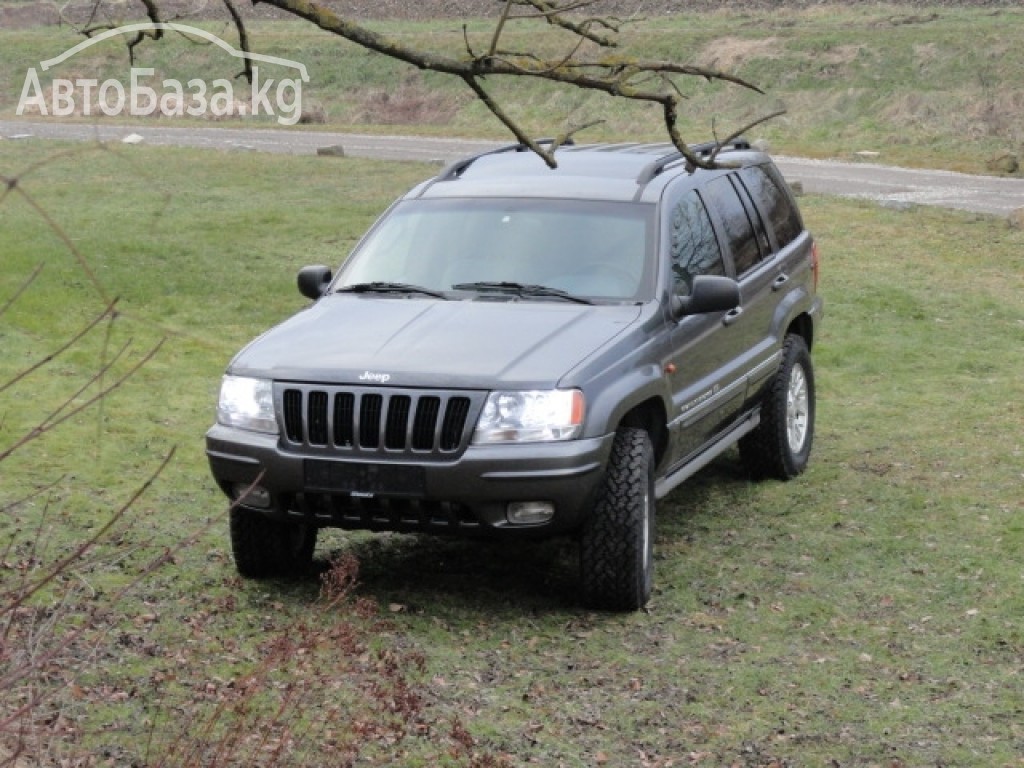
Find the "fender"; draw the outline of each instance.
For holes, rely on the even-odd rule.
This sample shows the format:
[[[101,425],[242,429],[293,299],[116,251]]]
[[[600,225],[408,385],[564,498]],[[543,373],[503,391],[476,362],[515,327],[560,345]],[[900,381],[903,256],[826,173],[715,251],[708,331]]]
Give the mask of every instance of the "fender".
[[[786,331],[798,316],[810,312],[812,308],[813,298],[804,286],[799,286],[791,290],[776,308],[773,314],[772,326],[781,346],[781,341]]]
[[[652,302],[644,310],[631,329],[561,379],[558,386],[582,388],[585,396],[587,409],[584,436],[595,437],[607,435],[615,431],[625,415],[642,403],[655,399],[660,403],[663,425],[672,407],[672,393],[661,364],[669,337],[666,316],[662,302]]]
[[[807,314],[814,321],[821,318],[821,297],[816,297],[809,285],[810,277],[810,250],[812,243],[809,233],[805,232],[794,247],[796,251],[787,258],[783,268],[790,276],[789,288],[785,296],[778,304],[773,314],[772,330],[777,339],[780,348],[786,332],[800,315]],[[806,339],[810,349],[812,339]]]
[[[584,390],[587,397],[588,419],[586,434],[596,436],[613,432],[628,413],[644,402],[656,400],[660,403],[664,420],[671,407],[671,393],[661,367],[655,364],[646,364],[630,371],[623,375],[609,372],[594,382],[594,386]]]

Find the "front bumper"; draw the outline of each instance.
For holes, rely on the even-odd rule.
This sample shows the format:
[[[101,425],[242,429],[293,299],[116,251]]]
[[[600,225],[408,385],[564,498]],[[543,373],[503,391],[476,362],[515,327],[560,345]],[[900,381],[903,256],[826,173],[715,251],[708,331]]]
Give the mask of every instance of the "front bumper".
[[[278,437],[215,424],[206,435],[206,450],[212,474],[224,492],[242,506],[280,517],[297,517],[319,526],[377,530],[420,531],[456,533],[509,533],[554,534],[577,530],[593,504],[601,484],[614,435],[561,442],[508,445],[469,446],[458,458],[417,462],[407,457],[357,461],[319,454],[309,455],[281,450]],[[506,516],[509,502],[550,502],[555,510],[550,521],[537,525],[512,524]]]

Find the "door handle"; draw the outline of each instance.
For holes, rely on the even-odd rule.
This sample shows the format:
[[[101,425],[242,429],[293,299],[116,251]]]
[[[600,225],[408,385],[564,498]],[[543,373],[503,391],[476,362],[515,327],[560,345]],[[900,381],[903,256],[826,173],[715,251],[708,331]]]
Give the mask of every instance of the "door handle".
[[[781,289],[788,282],[790,278],[787,274],[780,274],[775,280],[772,285],[772,291],[777,291]]]
[[[723,319],[723,324],[727,326],[733,324],[739,319],[743,312],[743,307],[736,307],[725,315]]]

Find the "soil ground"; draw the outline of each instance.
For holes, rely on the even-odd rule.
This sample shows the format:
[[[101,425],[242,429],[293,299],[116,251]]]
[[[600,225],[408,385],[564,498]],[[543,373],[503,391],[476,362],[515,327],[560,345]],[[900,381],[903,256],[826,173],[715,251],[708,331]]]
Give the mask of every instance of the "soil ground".
[[[495,16],[501,8],[501,0],[328,0],[322,4],[356,18],[419,19]],[[598,0],[587,10],[592,13],[620,16],[637,15],[646,16],[727,9],[742,10],[759,10],[783,7],[804,8],[828,4],[819,0],[690,0],[634,0],[628,3],[612,0]],[[93,7],[93,0],[80,0],[67,4],[44,0],[0,0],[0,28],[19,28],[60,23],[59,7],[63,6],[66,12],[76,6]],[[165,18],[172,18],[179,13],[185,18],[210,17],[223,18],[224,10],[220,3],[210,3],[198,15],[194,11],[196,4],[187,0],[168,0],[159,3]],[[906,0],[892,4],[902,7],[1016,7],[1019,0]],[[284,13],[266,5],[251,3],[243,0],[237,4],[244,17],[255,18],[287,17]],[[877,0],[845,0],[847,5],[865,4],[878,5]],[[145,17],[141,1],[138,5],[140,19]]]

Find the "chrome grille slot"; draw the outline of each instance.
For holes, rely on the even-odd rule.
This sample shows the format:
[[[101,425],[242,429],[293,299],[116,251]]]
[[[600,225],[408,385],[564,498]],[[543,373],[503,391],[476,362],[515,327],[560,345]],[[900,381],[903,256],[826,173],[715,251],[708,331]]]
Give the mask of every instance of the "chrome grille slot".
[[[411,397],[404,395],[395,395],[390,400],[387,415],[385,434],[385,447],[390,450],[400,450],[406,447],[406,435],[410,409]]]
[[[445,451],[452,451],[458,448],[467,418],[470,404],[467,398],[455,398],[449,402],[449,406],[444,417],[441,433],[440,450]]]
[[[434,432],[440,407],[440,398],[432,396],[426,396],[419,399],[413,424],[412,449],[419,451],[428,451],[433,448]]]
[[[308,392],[307,404],[308,402],[307,423],[308,433],[307,440],[312,445],[327,445],[328,440],[327,417],[327,411],[328,397],[326,393],[321,391]]]
[[[380,423],[383,399],[381,395],[369,394],[362,397],[359,413],[359,426],[360,446],[364,448],[375,448],[379,446],[380,436]]]
[[[349,392],[340,392],[335,395],[333,420],[334,428],[334,445],[340,447],[352,447],[354,443],[354,429],[355,395]]]
[[[279,406],[283,415],[285,444],[315,448],[328,455],[347,456],[365,455],[396,457],[406,455],[448,457],[464,449],[469,441],[473,422],[479,413],[486,395],[482,392],[446,392],[435,390],[412,390],[381,388],[339,387],[288,383],[279,385]]]
[[[303,439],[302,424],[302,393],[296,390],[289,390],[284,393],[283,402],[283,408],[287,439],[294,443],[301,443]]]

